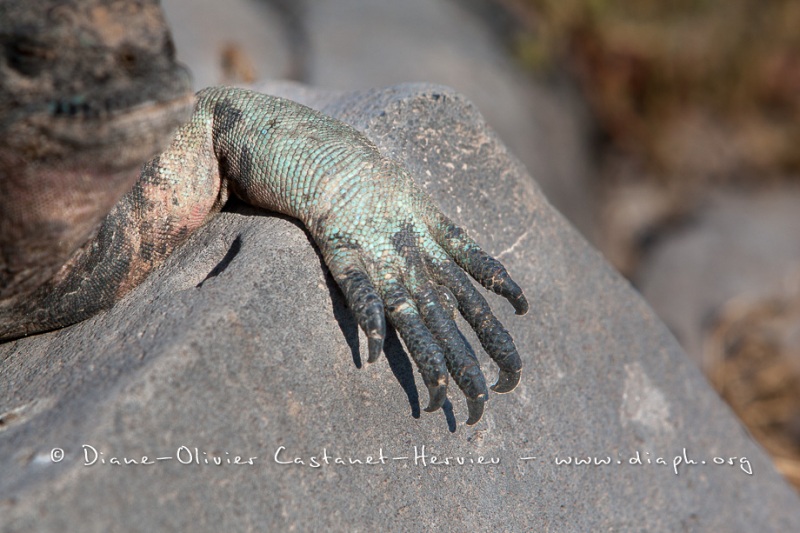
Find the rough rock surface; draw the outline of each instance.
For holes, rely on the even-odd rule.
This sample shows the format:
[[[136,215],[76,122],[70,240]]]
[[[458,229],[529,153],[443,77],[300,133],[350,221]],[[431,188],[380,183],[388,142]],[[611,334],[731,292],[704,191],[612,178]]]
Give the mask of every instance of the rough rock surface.
[[[398,340],[388,342],[386,358],[363,368],[365,343],[307,235],[294,221],[238,207],[217,217],[172,256],[168,263],[111,310],[74,327],[0,345],[0,531],[317,530],[442,530],[787,531],[800,527],[797,496],[777,474],[646,304],[546,201],[519,163],[511,157],[469,102],[439,86],[407,85],[387,90],[335,95],[284,86],[269,89],[306,101],[361,128],[387,152],[406,163],[445,211],[507,265],[532,302],[532,313],[520,318],[496,296],[489,299],[515,339],[525,362],[522,384],[511,395],[491,396],[484,419],[472,429],[463,425],[467,409],[456,393],[445,413],[419,413],[424,390]],[[321,463],[324,449],[331,458],[385,460],[386,464],[310,465],[312,455]],[[608,466],[558,465],[555,460],[578,455],[612,459]],[[151,465],[112,466],[111,457],[141,458],[174,457]],[[101,451],[106,462],[84,467],[83,444]],[[256,457],[252,466],[226,464],[233,456]],[[713,457],[737,457],[733,465],[714,465]],[[431,456],[450,457],[450,465],[433,465]],[[63,461],[51,462],[53,448],[65,450]],[[699,464],[672,466],[684,454]],[[276,463],[276,450],[281,460],[303,459],[305,465]],[[500,461],[493,465],[478,464],[479,456]],[[427,465],[414,457],[424,449]],[[218,456],[223,465],[204,464]]]

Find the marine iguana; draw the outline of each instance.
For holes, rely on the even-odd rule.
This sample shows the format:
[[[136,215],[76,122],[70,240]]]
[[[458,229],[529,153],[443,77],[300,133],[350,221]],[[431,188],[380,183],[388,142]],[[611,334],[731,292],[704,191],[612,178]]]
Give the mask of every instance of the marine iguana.
[[[450,311],[456,305],[500,370],[494,392],[511,392],[520,381],[521,361],[511,337],[466,275],[509,300],[519,315],[529,309],[525,296],[503,267],[439,210],[401,165],[381,154],[375,145],[356,129],[297,103],[243,89],[218,87],[191,94],[188,72],[177,62],[169,31],[157,0],[4,0],[0,4],[0,337],[4,341],[68,326],[109,307],[137,285],[176,248],[235,196],[254,206],[296,217],[307,227],[368,341],[368,361],[375,361],[382,351],[387,317],[405,343],[431,395],[427,411],[436,411],[445,401],[449,374],[467,398],[470,426],[481,418],[488,392],[483,373],[458,330]]]

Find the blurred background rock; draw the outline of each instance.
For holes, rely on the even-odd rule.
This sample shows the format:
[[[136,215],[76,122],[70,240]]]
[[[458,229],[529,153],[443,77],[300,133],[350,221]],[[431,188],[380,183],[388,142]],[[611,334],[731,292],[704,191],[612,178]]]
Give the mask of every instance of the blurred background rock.
[[[772,453],[780,470],[800,488],[800,269],[800,57],[800,3],[790,0],[649,0],[493,0],[489,3],[510,15],[509,46],[527,67],[542,77],[565,71],[578,86],[591,112],[595,133],[594,209],[598,215],[595,242],[618,268],[633,281],[706,372],[716,388],[745,422],[755,438]]]
[[[362,89],[412,81],[445,83],[468,96],[535,177],[551,202],[635,284],[759,441],[772,454],[779,469],[800,488],[800,210],[800,2],[793,0],[490,0],[376,0],[163,0],[181,58],[193,71],[197,88],[220,83],[249,83],[261,79],[288,79],[334,89]]]

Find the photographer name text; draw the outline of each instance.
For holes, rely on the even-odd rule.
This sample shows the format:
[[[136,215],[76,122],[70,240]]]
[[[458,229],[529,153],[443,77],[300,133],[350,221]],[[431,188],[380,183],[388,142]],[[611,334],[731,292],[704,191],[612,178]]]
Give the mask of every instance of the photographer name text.
[[[313,454],[295,452],[282,445],[277,447],[267,456],[219,451],[208,451],[195,447],[184,445],[177,446],[172,453],[147,455],[117,454],[90,444],[83,444],[78,451],[69,457],[79,459],[84,467],[103,467],[150,466],[162,463],[176,463],[182,465],[230,467],[253,466],[265,461],[285,467],[312,468],[372,467],[400,464],[418,467],[496,467],[503,462],[499,456],[474,454],[458,455],[435,453],[424,445],[411,447],[400,454],[389,453],[385,448],[380,447],[372,453],[354,454],[335,452],[326,447]],[[748,475],[753,475],[752,465],[746,457],[713,455],[709,457],[700,457],[683,448],[678,454],[666,455],[636,450],[628,454],[604,455],[554,455],[549,458],[538,456],[515,456],[511,460],[521,463],[549,463],[566,468],[652,467],[671,471],[676,476],[686,469],[706,466],[735,468]],[[48,456],[51,463],[58,463],[68,457],[63,448],[53,448]]]

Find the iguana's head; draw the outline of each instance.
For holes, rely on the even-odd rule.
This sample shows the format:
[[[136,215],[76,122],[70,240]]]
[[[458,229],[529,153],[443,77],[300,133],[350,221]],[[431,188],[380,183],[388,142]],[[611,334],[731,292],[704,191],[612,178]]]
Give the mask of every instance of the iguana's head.
[[[154,0],[0,0],[0,149],[10,149],[30,160],[61,160],[66,163],[87,161],[96,168],[118,171],[129,165],[136,168],[167,146],[175,129],[189,117],[193,103],[188,73],[175,59],[174,46],[158,2]]]
[[[175,61],[173,44],[157,0],[0,0],[0,305],[10,297],[23,298],[51,276],[84,244],[105,216],[138,179],[142,164],[167,148],[177,128],[190,117],[194,100],[187,71]]]

